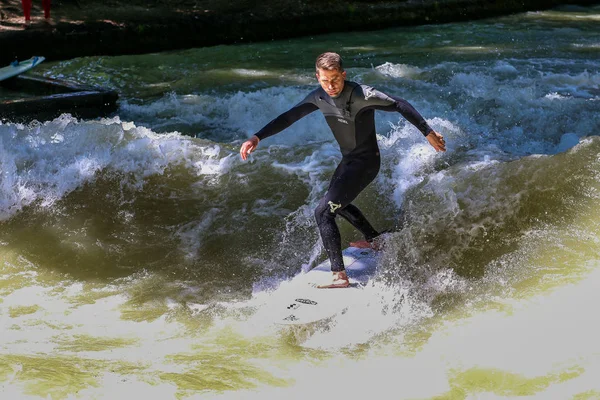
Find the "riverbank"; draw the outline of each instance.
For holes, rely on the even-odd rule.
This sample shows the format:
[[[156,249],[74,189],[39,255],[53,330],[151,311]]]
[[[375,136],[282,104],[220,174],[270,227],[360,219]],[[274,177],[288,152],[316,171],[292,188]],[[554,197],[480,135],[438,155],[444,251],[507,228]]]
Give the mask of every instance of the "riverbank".
[[[388,1],[368,0],[356,1],[334,0],[326,2],[311,0],[241,0],[237,1],[203,0],[130,1],[110,0],[100,3],[89,0],[53,1],[52,21],[46,24],[39,4],[34,4],[31,26],[25,30],[20,0],[0,0],[2,7],[0,14],[0,66],[16,59],[22,59],[41,54],[49,60],[61,60],[84,56],[138,54],[217,45],[283,39],[302,36],[335,32],[384,29],[389,27],[452,22],[496,16],[518,12],[547,9],[561,5],[587,5],[598,4],[599,0],[528,0],[493,2],[478,0],[424,0]]]

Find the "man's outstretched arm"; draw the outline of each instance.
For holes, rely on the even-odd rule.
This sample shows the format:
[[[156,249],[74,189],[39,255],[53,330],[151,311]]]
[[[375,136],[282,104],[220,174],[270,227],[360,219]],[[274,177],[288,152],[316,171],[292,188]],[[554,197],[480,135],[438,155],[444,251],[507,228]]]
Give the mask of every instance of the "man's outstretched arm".
[[[394,111],[398,112],[407,120],[417,128],[426,138],[431,145],[437,151],[446,151],[445,141],[442,135],[433,130],[427,123],[417,110],[406,100],[398,97],[382,94],[382,97],[387,96],[392,102],[392,104],[386,105],[378,105],[373,108],[384,111]]]
[[[241,159],[246,160],[249,154],[255,150],[261,140],[274,135],[284,130],[298,120],[318,109],[317,105],[307,102],[301,102],[301,103],[272,120],[248,140],[242,144],[240,151]]]

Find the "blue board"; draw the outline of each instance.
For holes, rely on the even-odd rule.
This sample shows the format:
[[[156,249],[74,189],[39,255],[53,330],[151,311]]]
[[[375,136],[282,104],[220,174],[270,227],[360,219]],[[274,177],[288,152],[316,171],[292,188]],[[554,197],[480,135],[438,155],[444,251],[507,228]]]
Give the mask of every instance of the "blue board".
[[[40,56],[37,56],[20,62],[16,61],[7,66],[0,69],[0,81],[8,79],[18,75],[25,72],[38,65],[46,59]]]

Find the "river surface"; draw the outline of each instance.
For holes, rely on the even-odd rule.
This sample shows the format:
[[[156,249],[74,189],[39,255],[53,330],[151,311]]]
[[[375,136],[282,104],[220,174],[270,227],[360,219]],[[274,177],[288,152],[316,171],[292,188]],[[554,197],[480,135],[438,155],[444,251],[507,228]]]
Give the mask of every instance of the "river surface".
[[[120,91],[120,110],[110,118],[80,121],[66,114],[52,121],[0,125],[0,398],[5,399],[281,399],[331,398],[362,399],[600,399],[600,212],[600,7],[570,7],[472,22],[307,37],[300,39],[132,56],[83,58],[40,65],[32,74],[107,86]],[[355,202],[379,229],[397,229],[387,237],[378,272],[364,290],[364,301],[325,323],[293,328],[275,326],[259,314],[278,285],[324,260],[313,212],[341,155],[321,114],[314,113],[260,144],[247,163],[240,160],[239,145],[277,115],[293,106],[315,87],[314,60],[323,51],[337,51],[343,55],[349,78],[408,100],[447,141],[448,152],[436,153],[414,127],[396,113],[376,112],[383,170]],[[361,238],[347,222],[339,221],[343,243]]]

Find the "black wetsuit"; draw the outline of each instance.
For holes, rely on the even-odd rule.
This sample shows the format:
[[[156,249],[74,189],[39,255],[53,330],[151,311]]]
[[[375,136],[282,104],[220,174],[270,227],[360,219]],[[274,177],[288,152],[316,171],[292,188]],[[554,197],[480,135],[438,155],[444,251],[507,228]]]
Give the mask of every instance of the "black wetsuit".
[[[261,140],[280,132],[298,120],[318,109],[322,112],[338,143],[343,157],[332,178],[328,190],[315,211],[315,216],[324,246],[331,261],[332,272],[344,270],[340,233],[335,220],[336,215],[340,215],[347,220],[364,235],[366,240],[371,240],[379,234],[371,225],[356,206],[350,203],[375,179],[380,167],[380,155],[376,137],[374,111],[379,110],[400,113],[426,136],[432,131],[425,120],[406,100],[385,94],[368,86],[346,81],[343,89],[339,96],[332,98],[320,87],[309,94],[304,100],[263,127],[256,135]]]

